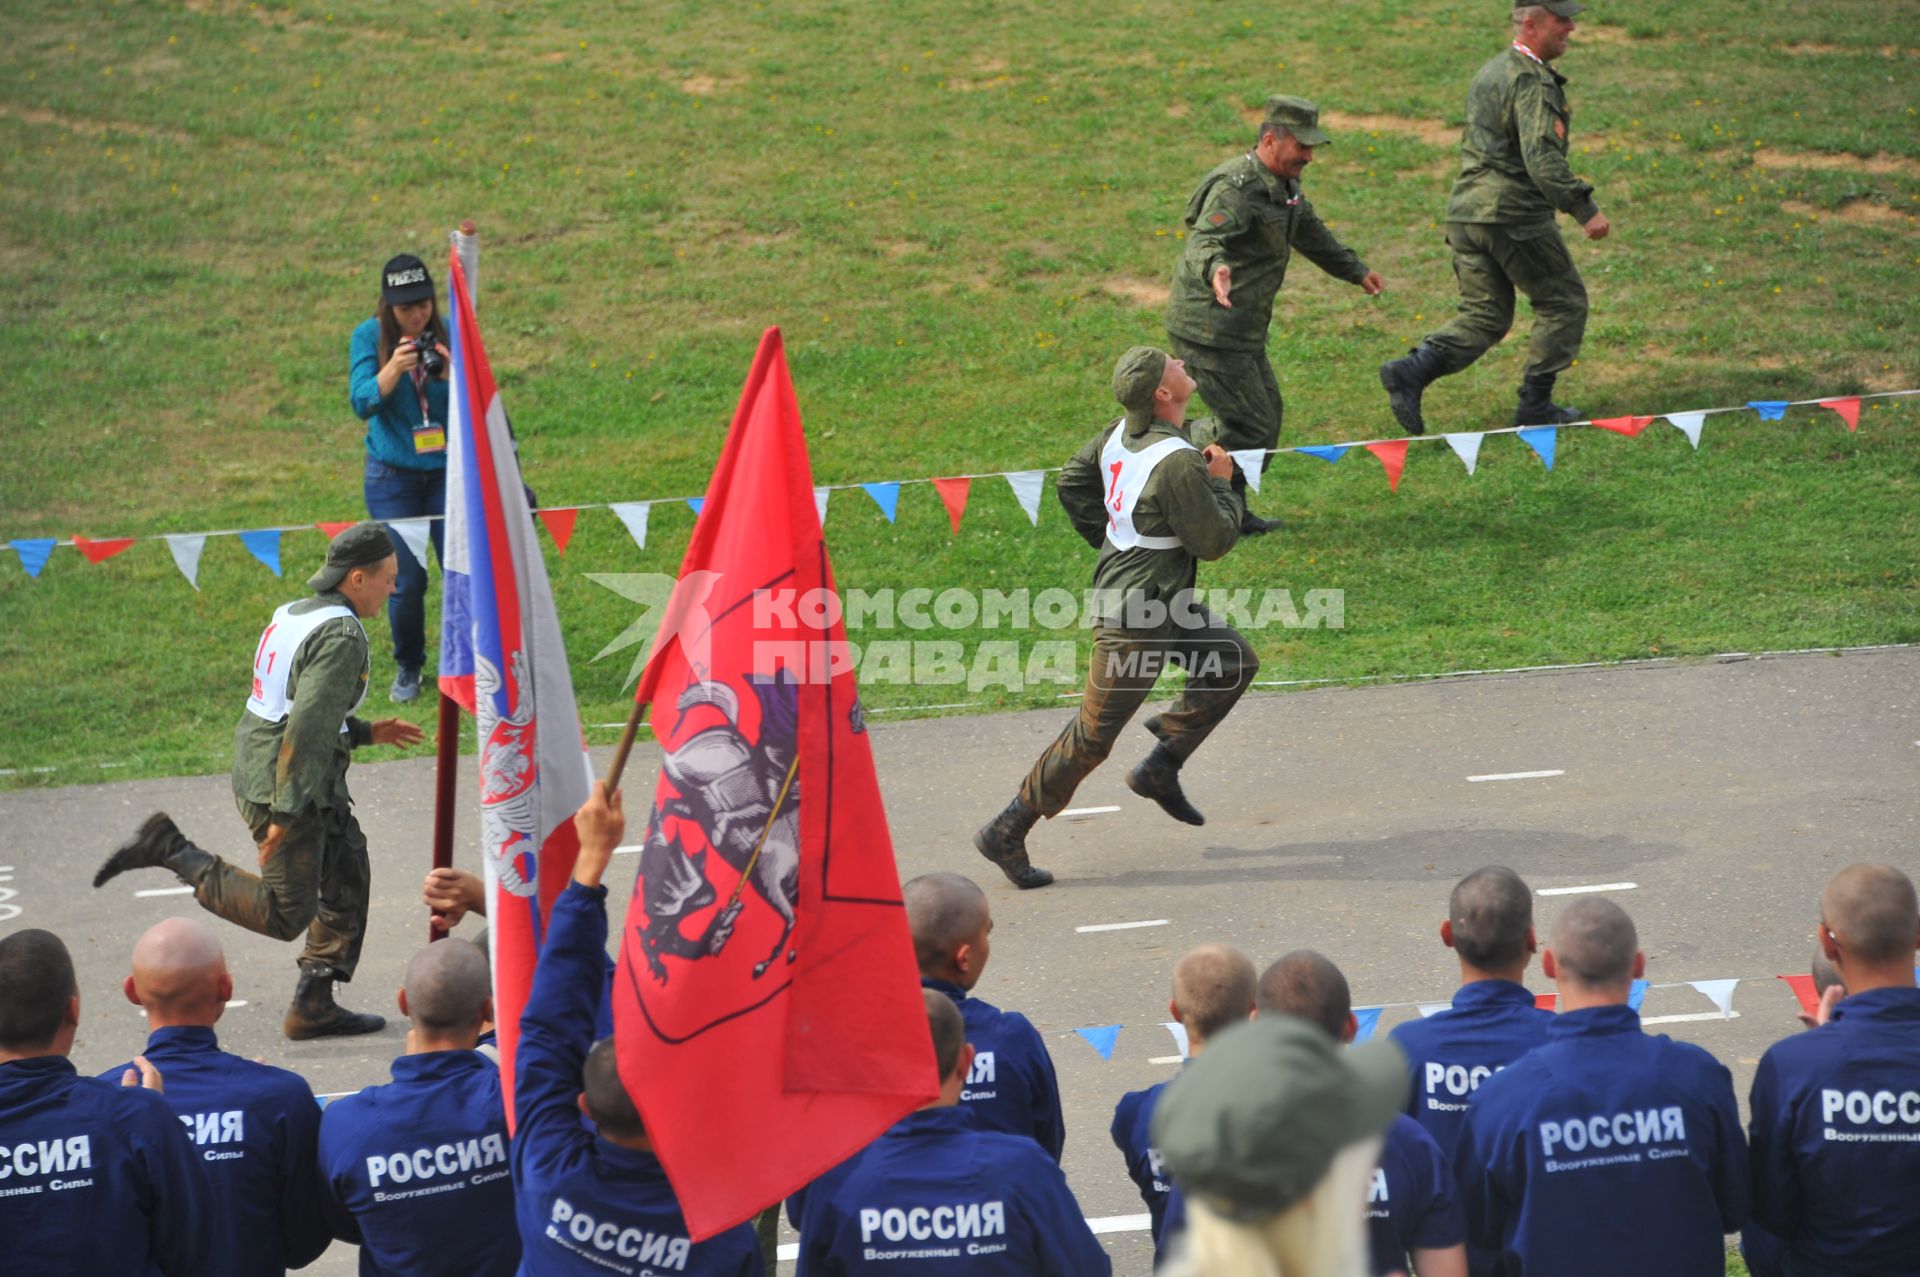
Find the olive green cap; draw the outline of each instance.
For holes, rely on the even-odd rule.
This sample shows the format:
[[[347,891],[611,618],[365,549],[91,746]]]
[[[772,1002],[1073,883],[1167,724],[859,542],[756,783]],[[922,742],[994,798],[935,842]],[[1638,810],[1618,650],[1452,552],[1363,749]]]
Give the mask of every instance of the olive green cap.
[[[1126,351],[1115,364],[1112,380],[1113,395],[1126,411],[1126,420],[1129,427],[1138,429],[1151,419],[1155,392],[1161,383],[1169,357],[1163,350],[1147,346],[1136,346]]]
[[[1513,9],[1529,7],[1534,3],[1560,18],[1572,18],[1584,11],[1587,7],[1576,0],[1530,0],[1529,3],[1512,4]]]
[[[352,569],[376,565],[395,553],[393,542],[382,522],[362,521],[340,532],[329,545],[324,567],[308,579],[308,585],[317,592],[334,590]]]
[[[1406,1103],[1410,1085],[1404,1054],[1389,1040],[1343,1050],[1324,1030],[1292,1015],[1275,1015],[1237,1025],[1209,1042],[1163,1093],[1152,1122],[1151,1141],[1182,1188],[1228,1218],[1248,1219],[1279,1213],[1308,1197],[1343,1148],[1383,1134]]]
[[[1307,146],[1329,145],[1331,139],[1319,126],[1317,106],[1308,99],[1287,95],[1278,95],[1267,98],[1262,124],[1282,127],[1300,143]]]

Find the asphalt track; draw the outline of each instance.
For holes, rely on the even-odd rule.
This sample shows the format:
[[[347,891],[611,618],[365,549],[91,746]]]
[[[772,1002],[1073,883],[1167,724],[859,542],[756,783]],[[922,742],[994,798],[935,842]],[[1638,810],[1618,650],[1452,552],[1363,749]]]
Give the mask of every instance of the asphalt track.
[[[1120,1275],[1148,1272],[1147,1236],[1122,1218],[1143,1210],[1106,1131],[1118,1095],[1170,1076],[1175,1045],[1165,1029],[1169,968],[1184,949],[1210,939],[1236,944],[1260,965],[1297,946],[1321,949],[1346,969],[1359,1004],[1388,1004],[1381,1030],[1452,994],[1456,971],[1435,935],[1450,884],[1479,864],[1511,864],[1538,890],[1632,883],[1611,892],[1637,919],[1652,984],[1642,1015],[1693,1017],[1654,1028],[1704,1045],[1730,1066],[1743,1098],[1762,1050],[1796,1028],[1794,997],[1773,975],[1806,971],[1818,891],[1830,872],[1855,860],[1884,860],[1920,872],[1920,649],[1598,668],[1248,697],[1186,769],[1188,793],[1210,818],[1201,830],[1174,824],[1122,786],[1122,770],[1151,740],[1140,731],[1075,799],[1095,812],[1048,822],[1029,840],[1036,860],[1060,876],[1051,889],[1019,894],[969,848],[970,832],[1001,806],[1072,709],[878,724],[871,731],[902,875],[956,868],[988,885],[997,920],[991,962],[977,993],[1028,1014],[1048,1037],[1061,1077],[1068,1127],[1065,1168],[1087,1216],[1119,1225],[1104,1236]],[[166,808],[194,838],[230,855],[251,856],[224,775],[0,793],[0,929],[41,926],[65,936],[79,965],[84,1005],[75,1063],[94,1071],[128,1058],[144,1041],[143,1017],[118,992],[132,941],[156,919],[192,908],[158,871],[128,875],[97,892],[86,886],[101,858],[152,809]],[[324,1094],[382,1081],[406,1034],[391,1003],[405,962],[426,937],[417,890],[429,856],[431,759],[356,768],[352,784],[376,860],[371,928],[360,973],[341,1001],[397,1017],[382,1035],[345,1042],[289,1044],[278,1028],[293,983],[295,947],[222,927],[239,1001],[219,1026],[225,1047],[300,1071]],[[1739,977],[1731,1020],[1681,982]],[[1073,1029],[1123,1024],[1111,1061],[1103,1060]],[[628,792],[650,791],[658,752],[637,749]],[[463,811],[458,863],[477,869],[476,823]],[[637,861],[616,857],[611,898],[624,902]],[[350,1273],[352,1250],[335,1246],[310,1272]],[[1563,895],[1541,895],[1536,916],[1543,932]]]

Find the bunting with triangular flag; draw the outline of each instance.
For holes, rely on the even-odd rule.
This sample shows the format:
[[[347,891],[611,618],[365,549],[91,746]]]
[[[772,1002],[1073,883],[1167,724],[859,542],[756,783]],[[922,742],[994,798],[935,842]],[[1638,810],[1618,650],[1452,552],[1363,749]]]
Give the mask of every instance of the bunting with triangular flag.
[[[170,552],[177,567],[194,589],[198,590],[197,573],[206,539],[205,534],[170,534],[165,537]]]
[[[1710,999],[1720,1011],[1723,1018],[1732,1018],[1732,1000],[1735,988],[1740,983],[1738,979],[1693,980],[1688,982],[1694,989]]]
[[[1045,471],[1034,470],[1009,473],[1005,475],[1021,508],[1027,515],[1031,525],[1037,526],[1040,500],[1043,489]]]
[[[351,521],[317,521],[314,526],[323,532],[330,542],[342,532],[355,524]]]
[[[1762,421],[1775,421],[1783,419],[1787,408],[1791,405],[1788,401],[1749,401],[1746,406],[1754,410]]]
[[[280,558],[281,533],[279,529],[245,530],[238,534],[242,543],[251,554],[277,577],[283,575]]]
[[[1547,470],[1552,471],[1556,449],[1557,427],[1531,427],[1517,431],[1518,437],[1527,444],[1542,460]]]
[[[826,486],[815,486],[813,490],[813,499],[818,520],[824,525],[826,518],[831,488]]]
[[[1103,1060],[1111,1061],[1122,1025],[1115,1024],[1103,1026],[1078,1028],[1074,1031],[1098,1052]]]
[[[881,482],[877,483],[863,483],[861,486],[881,510],[890,524],[895,522],[900,489],[899,482]]]
[[[647,502],[615,503],[610,508],[625,526],[638,548],[645,549],[648,527],[648,520],[651,503]]]
[[[1685,435],[1695,450],[1699,447],[1704,420],[1707,414],[1703,411],[1686,412],[1665,414],[1667,420]]]
[[[1462,462],[1469,476],[1474,475],[1477,465],[1477,460],[1485,435],[1478,432],[1464,432],[1462,433],[1449,433],[1442,436],[1451,449]]]
[[[537,513],[541,522],[547,529],[555,544],[558,553],[564,555],[575,528],[579,512],[577,507],[542,508]]]
[[[397,537],[406,550],[423,569],[427,561],[427,551],[433,527],[433,520],[423,517],[389,521],[386,525],[391,533]]]
[[[1163,1022],[1162,1026],[1168,1031],[1174,1042],[1178,1054],[1183,1060],[1191,1055],[1189,1034],[1183,1023],[1175,1022]]]
[[[1257,495],[1260,490],[1260,484],[1268,453],[1263,449],[1242,449],[1229,451],[1229,456],[1239,468],[1249,488]]]
[[[10,544],[19,556],[23,568],[30,579],[36,579],[40,574],[57,543],[54,539],[38,538],[14,539]]]
[[[97,564],[122,552],[131,547],[134,541],[132,537],[94,540],[76,533],[71,538],[76,548],[93,564]]]
[[[690,497],[685,499],[687,504],[697,519],[701,514],[705,501],[705,497]]]
[[[1336,463],[1348,452],[1348,445],[1315,445],[1313,446],[1299,446],[1293,449],[1297,453],[1323,460],[1331,464]]]
[[[967,477],[936,478],[931,481],[949,516],[953,532],[958,533],[970,492],[971,479]]]
[[[1850,432],[1857,430],[1861,401],[1857,396],[1819,400],[1819,406],[1830,409],[1840,416]]]
[[[1353,1043],[1357,1045],[1368,1041],[1375,1035],[1384,1007],[1357,1007],[1352,1009],[1356,1027]]]
[[[1408,443],[1406,439],[1364,444],[1365,448],[1379,459],[1388,478],[1390,491],[1396,491],[1404,468]]]
[[[1645,416],[1623,416],[1592,420],[1589,424],[1595,427],[1632,437],[1636,436],[1648,426],[1655,418],[1650,415]]]

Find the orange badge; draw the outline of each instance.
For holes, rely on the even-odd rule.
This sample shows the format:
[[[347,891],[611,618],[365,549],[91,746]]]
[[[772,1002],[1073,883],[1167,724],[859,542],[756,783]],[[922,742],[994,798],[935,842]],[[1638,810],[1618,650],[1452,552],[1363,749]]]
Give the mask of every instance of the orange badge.
[[[1209,216],[1207,220],[1213,227],[1217,228],[1223,226],[1227,220],[1227,216],[1221,212],[1215,212]]]
[[[1553,122],[1553,128],[1558,138],[1565,143],[1567,136],[1567,129],[1565,121],[1556,117]]]

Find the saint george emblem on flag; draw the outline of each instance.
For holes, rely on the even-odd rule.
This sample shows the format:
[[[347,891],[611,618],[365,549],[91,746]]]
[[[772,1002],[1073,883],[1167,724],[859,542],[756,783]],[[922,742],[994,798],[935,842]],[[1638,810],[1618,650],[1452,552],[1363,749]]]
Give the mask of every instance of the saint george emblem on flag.
[[[777,328],[763,337],[638,691],[663,756],[632,898],[620,935],[614,1002],[619,1067],[697,1241],[744,1220],[813,1180],[938,1094],[932,1047],[886,821],[840,615],[768,603],[834,590],[794,393]]]
[[[458,253],[451,253],[449,334],[452,353],[444,538],[440,689],[476,717],[478,740],[478,782],[500,1070],[511,1124],[513,1067],[519,1017],[532,983],[548,910],[570,877],[579,846],[572,817],[589,795],[592,779],[555,607],[507,420],[491,373]]]

